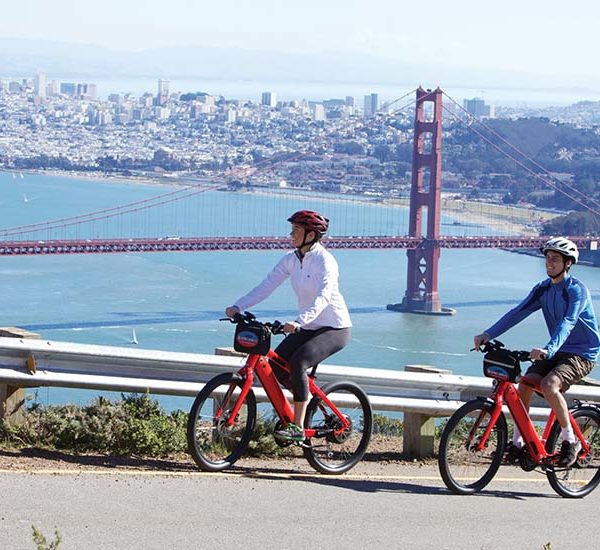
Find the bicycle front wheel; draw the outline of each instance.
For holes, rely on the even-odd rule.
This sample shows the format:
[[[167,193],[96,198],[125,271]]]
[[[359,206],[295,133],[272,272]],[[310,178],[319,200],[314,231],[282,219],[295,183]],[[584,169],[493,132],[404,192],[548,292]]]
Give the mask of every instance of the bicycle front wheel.
[[[453,492],[457,494],[471,494],[482,490],[492,479],[500,467],[507,439],[507,426],[504,414],[500,415],[496,424],[492,429],[487,440],[481,450],[476,449],[490,423],[493,406],[488,400],[476,399],[465,404],[455,412],[448,422],[442,434],[439,451],[438,463],[441,476],[446,486]]]
[[[563,468],[556,466],[547,470],[546,474],[551,486],[559,495],[569,498],[580,498],[587,495],[597,487],[600,482],[600,413],[597,409],[589,407],[583,407],[572,411],[573,416],[590,448],[590,453],[586,454],[581,452],[578,459],[571,467]],[[559,453],[562,442],[561,432],[559,423],[555,421],[546,445],[546,450],[550,453]]]
[[[190,453],[200,468],[205,471],[221,471],[232,465],[246,450],[254,429],[256,417],[256,401],[254,393],[250,390],[242,404],[233,424],[228,423],[231,418],[231,414],[240,397],[244,381],[239,375],[226,373],[218,376],[208,382],[195,399],[188,418],[187,436]]]
[[[334,402],[342,415],[351,422],[347,430],[341,430],[342,423],[340,419],[328,405],[320,398],[315,396],[308,405],[305,423],[305,428],[315,430],[316,435],[305,442],[304,453],[305,457],[311,466],[321,473],[330,474],[340,474],[348,471],[360,461],[364,455],[370,440],[372,429],[372,410],[367,396],[361,388],[352,382],[334,382],[322,388],[323,393]]]

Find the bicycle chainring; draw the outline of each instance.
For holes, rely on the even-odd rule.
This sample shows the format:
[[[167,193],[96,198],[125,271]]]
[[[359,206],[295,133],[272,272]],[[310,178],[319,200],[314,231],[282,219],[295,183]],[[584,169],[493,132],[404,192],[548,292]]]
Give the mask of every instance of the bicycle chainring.
[[[519,457],[519,464],[522,469],[527,472],[532,471],[539,465],[531,459],[530,453],[527,450],[525,445],[521,450]]]

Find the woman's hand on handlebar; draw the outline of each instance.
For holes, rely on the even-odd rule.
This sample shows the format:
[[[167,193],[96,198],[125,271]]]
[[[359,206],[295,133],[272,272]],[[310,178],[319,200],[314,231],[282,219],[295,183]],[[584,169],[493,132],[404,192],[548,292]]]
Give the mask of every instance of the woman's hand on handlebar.
[[[300,329],[300,325],[297,323],[293,321],[289,321],[284,324],[283,328],[283,332],[287,334],[293,333],[298,331]]]
[[[225,309],[225,315],[230,318],[234,318],[235,314],[239,314],[240,312],[239,308],[236,306],[230,306]]]

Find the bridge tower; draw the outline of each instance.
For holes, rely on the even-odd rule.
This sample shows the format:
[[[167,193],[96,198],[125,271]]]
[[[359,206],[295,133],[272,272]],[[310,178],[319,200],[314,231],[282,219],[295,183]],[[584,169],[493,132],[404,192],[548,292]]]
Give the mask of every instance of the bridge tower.
[[[407,269],[407,287],[403,301],[399,304],[391,304],[386,307],[391,310],[427,314],[447,315],[455,313],[453,309],[442,307],[438,292],[438,272],[440,252],[439,242],[441,210],[440,206],[441,192],[442,90],[438,87],[435,91],[425,90],[420,86],[416,93],[416,102],[413,147],[409,226],[409,236],[423,239],[418,248],[407,251],[408,262]],[[426,236],[423,237],[423,209],[427,207],[427,221]]]

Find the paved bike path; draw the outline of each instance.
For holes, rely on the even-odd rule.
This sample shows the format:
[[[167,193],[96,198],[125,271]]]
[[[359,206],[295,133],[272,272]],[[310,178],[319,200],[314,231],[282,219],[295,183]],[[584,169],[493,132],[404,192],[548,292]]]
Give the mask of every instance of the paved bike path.
[[[523,472],[517,468],[503,468],[487,490],[475,496],[458,496],[448,493],[438,475],[436,466],[391,465],[368,474],[359,470],[343,476],[322,476],[306,470],[297,471],[284,467],[258,470],[239,469],[229,474],[210,474],[186,471],[79,470],[0,471],[0,548],[32,548],[31,525],[35,525],[51,540],[55,527],[62,536],[61,550],[75,548],[223,548],[326,548],[333,549],[360,548],[370,545],[391,548],[542,548],[550,542],[553,550],[581,545],[587,547],[597,540],[595,521],[600,499],[598,490],[582,500],[567,500],[555,495],[542,474]],[[557,521],[557,517],[568,518],[572,525]]]

